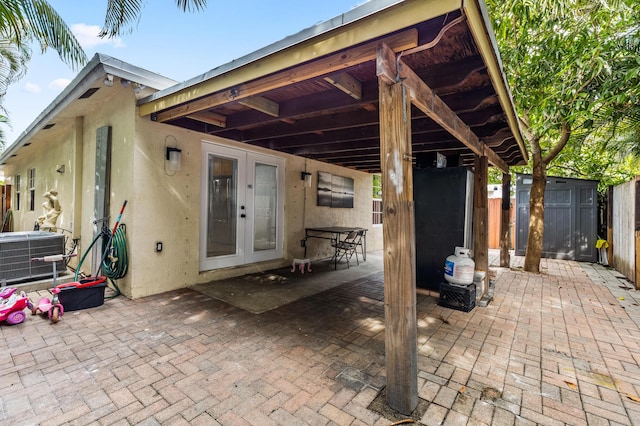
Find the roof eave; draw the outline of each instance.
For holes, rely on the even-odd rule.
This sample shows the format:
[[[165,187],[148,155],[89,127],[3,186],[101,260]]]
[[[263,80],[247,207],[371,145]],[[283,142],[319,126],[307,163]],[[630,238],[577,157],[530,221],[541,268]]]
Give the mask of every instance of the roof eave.
[[[107,55],[96,53],[92,58],[73,80],[35,119],[18,137],[12,144],[0,154],[0,167],[26,143],[31,139],[71,103],[76,100],[98,80],[103,78],[107,73],[115,76],[137,82],[156,89],[163,89],[176,83],[175,81],[127,63]]]
[[[465,0],[463,6],[464,11],[471,31],[486,65],[494,87],[498,95],[499,101],[506,115],[509,126],[517,142],[522,154],[524,161],[528,163],[528,153],[519,123],[512,96],[503,67],[497,43],[488,13],[485,0]]]
[[[138,101],[140,116],[149,115],[214,93],[312,60],[388,34],[461,8],[461,0],[372,0],[333,19],[323,22],[261,49],[166,90],[160,91]]]

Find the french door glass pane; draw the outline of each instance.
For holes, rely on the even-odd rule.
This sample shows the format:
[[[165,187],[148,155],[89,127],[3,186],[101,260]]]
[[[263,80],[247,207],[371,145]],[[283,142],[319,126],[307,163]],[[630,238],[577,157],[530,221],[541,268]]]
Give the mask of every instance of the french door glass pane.
[[[254,204],[254,251],[272,250],[276,248],[277,234],[277,166],[255,163]]]
[[[208,187],[207,257],[212,257],[236,254],[237,250],[237,178],[238,160],[211,155],[209,156],[208,173],[209,178]]]

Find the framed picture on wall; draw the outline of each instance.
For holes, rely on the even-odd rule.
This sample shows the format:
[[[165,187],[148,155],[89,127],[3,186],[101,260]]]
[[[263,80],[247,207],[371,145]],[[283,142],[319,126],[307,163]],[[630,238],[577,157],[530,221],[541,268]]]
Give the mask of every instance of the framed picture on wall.
[[[332,175],[328,173],[324,172],[318,172],[318,178],[317,201],[317,205],[322,206],[331,207],[332,197],[331,191],[332,185]]]
[[[333,175],[332,178],[332,195],[331,208],[353,208],[354,200],[354,180],[351,178]]]
[[[335,208],[354,208],[354,181],[352,178],[334,175],[324,172],[318,172],[318,188],[317,205]]]

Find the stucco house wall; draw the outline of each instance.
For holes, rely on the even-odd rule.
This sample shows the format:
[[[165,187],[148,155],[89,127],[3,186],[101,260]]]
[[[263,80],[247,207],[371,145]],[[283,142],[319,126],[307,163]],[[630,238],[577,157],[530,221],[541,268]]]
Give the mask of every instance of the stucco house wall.
[[[370,251],[382,249],[382,229],[372,225],[372,175],[340,167],[255,147],[151,121],[137,116],[135,96],[131,90],[114,84],[111,96],[96,109],[54,126],[49,133],[38,132],[31,145],[20,149],[18,155],[9,159],[3,169],[7,176],[21,175],[21,209],[14,212],[14,231],[31,230],[38,216],[42,214],[42,194],[51,189],[57,189],[63,211],[57,222],[60,227],[73,231],[80,239],[78,255],[83,255],[101,226],[94,216],[94,198],[97,130],[104,126],[111,126],[110,227],[114,224],[124,200],[129,201],[121,222],[126,225],[129,262],[128,275],[117,283],[126,297],[136,298],[210,281],[291,265],[291,259],[302,257],[305,249],[300,246],[305,227],[347,225],[368,227],[367,246]],[[200,208],[201,198],[201,143],[216,143],[285,158],[284,250],[282,259],[206,271],[199,271]],[[355,186],[354,209],[317,207],[317,175],[319,171],[353,178]],[[176,145],[182,150],[181,171],[168,173],[165,169],[165,148]],[[307,257],[316,260],[329,257],[332,252],[327,241],[314,240],[308,244]],[[28,211],[28,168],[36,168],[35,210]],[[93,273],[94,258],[89,253],[80,268],[87,274]],[[305,170],[313,175],[313,187],[305,188],[300,173]],[[154,244],[160,240],[164,250],[156,253]],[[62,165],[66,166],[63,174],[55,171]],[[75,266],[80,258],[75,258],[70,265]]]
[[[367,243],[369,251],[382,249],[381,227],[373,228],[371,207],[372,175],[284,154],[169,126],[136,117],[136,141],[133,156],[133,186],[135,192],[131,198],[132,209],[124,216],[134,224],[128,230],[131,270],[125,281],[125,293],[131,297],[141,297],[191,285],[289,265],[294,257],[302,257],[304,252],[299,241],[304,238],[304,228],[314,226],[353,225],[369,228]],[[235,267],[199,272],[200,205],[201,199],[200,179],[201,143],[217,143],[285,158],[285,196],[284,255],[282,259]],[[317,206],[317,171],[327,172],[352,177],[355,182],[354,209],[335,209]],[[180,171],[173,173],[165,172],[164,144],[176,144],[182,151],[182,166]],[[326,244],[309,244],[307,258],[322,259],[330,256],[330,246]],[[314,176],[312,188],[305,188],[300,174],[305,169]],[[155,252],[154,248],[157,241],[164,243],[162,252]]]
[[[25,151],[24,155],[17,156],[5,169],[5,175],[11,178],[11,182],[13,186],[12,202],[14,226],[15,230],[33,230],[37,218],[43,214],[42,204],[44,201],[43,194],[51,189],[55,189],[59,192],[58,197],[63,210],[58,219],[58,225],[64,228],[69,228],[74,215],[68,208],[71,202],[72,186],[72,178],[70,173],[57,173],[56,169],[61,165],[66,164],[66,159],[71,156],[72,145],[68,143],[69,135],[65,134],[59,138],[49,141],[46,154],[41,150],[29,147]],[[35,168],[36,175],[34,209],[30,211],[29,169]],[[16,175],[20,175],[20,185],[16,184]],[[20,205],[18,210],[17,196],[19,192]]]
[[[57,221],[58,227],[71,231],[76,238],[80,238],[79,255],[91,242],[95,231],[99,231],[99,225],[94,225],[95,219],[93,211],[95,172],[96,132],[99,127],[112,126],[111,209],[111,219],[115,218],[123,199],[134,194],[134,189],[129,183],[133,176],[133,162],[132,155],[134,147],[135,123],[135,98],[129,91],[115,90],[108,102],[104,102],[99,110],[57,125],[51,128],[51,133],[40,135],[32,141],[31,145],[21,149],[18,155],[10,159],[4,167],[5,175],[15,182],[17,174],[21,176],[20,189],[21,205],[19,211],[13,197],[14,231],[31,231],[38,217],[43,214],[43,194],[52,189],[57,190],[62,212]],[[33,211],[29,210],[29,202],[28,173],[30,168],[35,168],[36,174],[35,207]],[[91,257],[89,256],[83,265],[82,270],[87,273],[91,273]],[[76,265],[79,259],[72,259],[71,265]]]

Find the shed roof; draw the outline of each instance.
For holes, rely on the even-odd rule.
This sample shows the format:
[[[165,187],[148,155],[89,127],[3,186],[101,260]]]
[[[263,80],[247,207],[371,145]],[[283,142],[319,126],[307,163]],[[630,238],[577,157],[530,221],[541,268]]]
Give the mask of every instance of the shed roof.
[[[380,172],[377,50],[382,43],[387,45],[417,74],[484,145],[482,149],[494,152],[507,166],[526,163],[527,155],[485,5],[482,0],[372,0],[342,15],[304,30],[271,45],[182,83],[157,92],[139,101],[140,114],[157,121],[250,144],[368,172]],[[412,149],[415,156],[426,153],[438,152],[459,158],[462,164],[472,164],[474,151],[415,106],[412,111]]]

